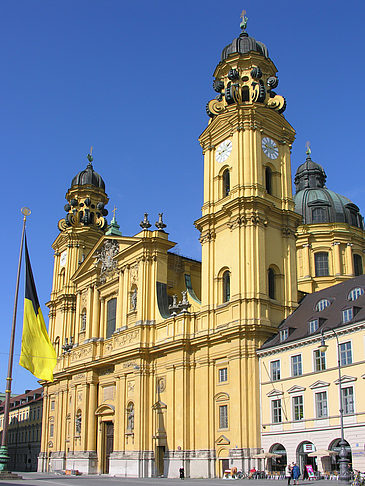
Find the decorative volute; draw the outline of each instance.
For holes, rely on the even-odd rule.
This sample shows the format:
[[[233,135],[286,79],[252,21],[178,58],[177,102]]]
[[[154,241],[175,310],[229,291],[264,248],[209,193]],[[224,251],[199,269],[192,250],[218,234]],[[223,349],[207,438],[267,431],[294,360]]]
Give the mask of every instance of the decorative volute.
[[[93,227],[104,232],[108,226],[107,220],[104,218],[108,213],[105,207],[109,200],[105,190],[105,185],[103,180],[100,175],[95,172],[92,165],[93,158],[91,154],[88,154],[88,163],[87,167],[73,178],[71,186],[66,195],[67,203],[64,207],[66,213],[66,217],[60,220],[58,224],[60,231],[63,231],[70,227]]]
[[[251,37],[245,31],[248,18],[243,16],[243,20],[240,25],[242,30],[240,36],[223,49],[221,61],[215,69],[213,87],[218,94],[216,98],[208,102],[206,109],[208,115],[212,118],[227,110],[230,105],[239,104],[249,105],[259,103],[280,113],[284,113],[286,106],[285,98],[276,94],[274,90],[278,85],[277,70],[274,64],[268,56],[268,51],[265,45]]]

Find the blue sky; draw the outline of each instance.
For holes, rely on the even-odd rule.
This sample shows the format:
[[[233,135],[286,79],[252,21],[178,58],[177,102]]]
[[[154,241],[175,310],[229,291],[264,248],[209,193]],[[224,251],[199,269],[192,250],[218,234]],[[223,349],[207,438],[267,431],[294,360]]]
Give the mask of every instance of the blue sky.
[[[212,75],[223,48],[239,34],[240,13],[244,7],[249,16],[247,32],[267,45],[271,57],[278,69],[279,85],[276,91],[287,98],[286,118],[298,132],[291,157],[293,174],[305,157],[305,142],[310,139],[313,160],[323,165],[327,174],[327,186],[353,200],[365,214],[364,167],[364,108],[363,83],[365,76],[363,28],[365,9],[364,2],[351,0],[344,2],[323,0],[260,2],[249,0],[224,3],[213,0],[187,0],[183,2],[160,0],[132,2],[112,0],[19,0],[1,2],[0,48],[2,61],[0,118],[2,189],[1,247],[2,271],[0,286],[3,337],[0,352],[0,389],[4,389],[21,225],[20,208],[25,205],[32,209],[27,228],[29,249],[42,309],[47,321],[47,308],[43,305],[50,296],[53,259],[52,243],[58,234],[57,223],[64,215],[65,194],[74,175],[85,167],[90,146],[94,147],[94,168],[104,178],[110,199],[109,210],[117,206],[117,219],[124,235],[134,235],[146,210],[154,223],[162,210],[172,240],[179,243],[179,252],[200,260],[200,243],[192,222],[199,217],[202,200],[203,157],[197,139],[209,120],[205,112],[206,102],[213,98]],[[36,378],[18,365],[22,322],[23,292],[21,288],[16,339],[13,391],[18,393],[37,386]]]

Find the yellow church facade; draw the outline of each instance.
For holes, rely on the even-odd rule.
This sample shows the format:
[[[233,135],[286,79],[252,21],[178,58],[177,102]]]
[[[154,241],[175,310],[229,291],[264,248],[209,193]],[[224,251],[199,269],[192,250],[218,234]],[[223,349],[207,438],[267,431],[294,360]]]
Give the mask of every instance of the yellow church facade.
[[[66,195],[65,216],[59,223],[60,232],[53,244],[54,254],[53,287],[49,304],[49,333],[58,355],[53,383],[44,383],[43,426],[38,471],[74,469],[87,473],[106,473],[130,477],[178,477],[181,467],[189,477],[217,477],[227,468],[248,469],[258,463],[254,457],[261,449],[259,370],[256,352],[296,308],[298,299],[296,230],[302,220],[293,200],[290,154],[295,132],[284,116],[286,100],[274,91],[278,84],[276,70],[265,45],[247,35],[243,21],[241,35],[225,48],[214,74],[214,86],[217,96],[206,105],[210,121],[199,139],[204,157],[204,200],[201,218],[194,223],[201,233],[202,262],[195,261],[173,253],[175,243],[169,240],[161,214],[152,230],[146,213],[139,234],[129,237],[122,234],[114,216],[109,226],[106,220],[108,199],[103,178],[93,170],[91,154],[87,168],[75,176]],[[311,282],[318,278],[313,272]]]

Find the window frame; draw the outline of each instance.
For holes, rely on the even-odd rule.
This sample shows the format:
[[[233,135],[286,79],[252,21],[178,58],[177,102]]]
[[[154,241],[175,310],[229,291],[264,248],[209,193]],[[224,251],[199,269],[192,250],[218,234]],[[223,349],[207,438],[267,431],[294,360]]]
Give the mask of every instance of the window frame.
[[[271,381],[280,381],[281,377],[281,362],[280,360],[281,359],[277,360],[270,361],[270,375]],[[275,364],[278,363],[278,366],[275,370],[274,368],[274,364]]]
[[[364,288],[360,287],[355,287],[349,292],[348,296],[348,300],[352,302],[357,300],[359,297],[365,293]]]
[[[312,319],[308,322],[309,332],[311,335],[319,329],[319,319]],[[313,323],[314,325],[314,326],[312,325]]]
[[[282,342],[289,338],[289,328],[284,328],[279,331],[279,334],[280,342]]]
[[[330,275],[329,268],[329,252],[320,251],[315,253],[314,252],[315,273],[315,277],[326,277]],[[321,257],[325,258],[322,262],[320,259]]]
[[[354,311],[353,307],[348,307],[350,308],[343,309],[342,312],[342,322],[345,323],[350,322],[354,317]]]
[[[314,349],[316,350],[313,350],[313,356],[314,372],[318,372],[326,370],[326,353],[318,349]],[[315,355],[318,353],[318,356]]]
[[[218,407],[218,411],[219,429],[221,430],[225,430],[229,428],[228,413],[228,405],[226,404],[222,405],[219,405]],[[222,411],[223,413],[223,414],[221,413]]]
[[[320,419],[329,417],[328,402],[328,395],[326,390],[324,391],[316,392],[315,395],[315,403],[316,419]]]
[[[338,350],[339,354],[338,359],[339,357],[340,366],[344,366],[349,365],[353,363],[352,343],[351,341],[347,341],[345,342],[339,343],[339,348]],[[343,346],[344,348],[345,346],[350,349],[347,349],[343,350]],[[349,355],[349,360],[348,357],[348,353]]]
[[[291,376],[294,377],[302,376],[303,374],[303,367],[302,354],[298,353],[300,354],[293,355],[290,360],[291,366]]]
[[[343,414],[346,415],[353,415],[355,412],[354,388],[353,386],[352,386],[341,387],[342,399]],[[346,393],[351,390],[351,395],[349,400],[349,397],[345,395],[347,394]]]
[[[112,336],[116,329],[116,322],[117,298],[113,297],[107,301],[106,310],[106,326],[105,333],[106,339],[108,339]],[[110,319],[109,314],[109,309],[111,309],[112,302],[114,307],[113,311],[113,315]],[[114,325],[109,324],[114,322]]]
[[[275,399],[271,400],[272,424],[278,424],[282,423],[282,401],[279,397]]]
[[[303,420],[304,420],[304,399],[303,395],[297,395],[292,397],[292,405],[293,421],[297,422]],[[301,403],[295,403],[296,399],[297,400],[301,398]],[[298,417],[297,415],[297,411],[299,411]]]
[[[223,296],[223,303],[229,302],[231,297],[231,275],[229,270],[225,270],[222,276],[222,284]]]
[[[218,383],[224,383],[228,381],[228,369],[227,367],[223,367],[218,369]]]

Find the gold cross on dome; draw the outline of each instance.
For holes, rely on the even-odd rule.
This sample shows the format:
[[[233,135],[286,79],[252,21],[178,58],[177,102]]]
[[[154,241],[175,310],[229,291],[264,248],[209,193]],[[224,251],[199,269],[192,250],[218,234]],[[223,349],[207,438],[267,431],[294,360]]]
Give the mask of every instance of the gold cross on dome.
[[[310,141],[307,141],[305,146],[306,148],[306,154],[309,156],[311,153],[311,146]]]
[[[115,205],[113,211],[112,209],[113,215],[113,219],[115,219],[115,213],[117,209]]]
[[[93,147],[94,146],[91,146],[90,151],[90,155],[92,155]]]
[[[241,18],[243,22],[245,17],[246,11],[245,10],[242,10],[241,17]]]

